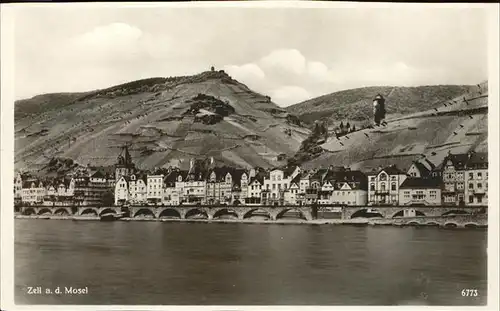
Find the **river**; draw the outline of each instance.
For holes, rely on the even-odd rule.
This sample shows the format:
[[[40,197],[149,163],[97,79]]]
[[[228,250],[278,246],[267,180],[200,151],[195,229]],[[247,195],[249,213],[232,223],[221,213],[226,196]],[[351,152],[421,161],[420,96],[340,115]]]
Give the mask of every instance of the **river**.
[[[487,231],[483,229],[454,229],[378,226],[249,224],[188,223],[176,222],[111,222],[15,219],[15,300],[17,304],[216,305],[485,305],[487,301]],[[39,287],[53,290],[57,287],[88,288],[88,294],[75,295],[65,294],[27,294],[28,287]],[[462,289],[477,289],[477,297],[462,297]]]

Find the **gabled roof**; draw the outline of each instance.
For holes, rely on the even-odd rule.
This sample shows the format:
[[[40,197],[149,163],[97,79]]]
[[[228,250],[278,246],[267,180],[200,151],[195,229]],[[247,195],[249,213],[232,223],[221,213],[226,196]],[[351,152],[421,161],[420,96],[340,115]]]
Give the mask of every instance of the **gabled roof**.
[[[32,179],[31,180],[27,180],[22,182],[22,188],[31,188],[31,187],[34,182],[34,187],[37,188],[38,188],[41,181],[40,180],[36,180]]]
[[[487,168],[488,166],[488,153],[483,152],[479,153],[478,153],[473,152],[470,156],[466,164],[466,167],[469,168],[475,169],[480,168]]]
[[[130,177],[128,176],[121,176],[120,179],[118,179],[117,183],[120,182],[121,179],[124,179],[127,183],[127,185],[130,181]]]
[[[463,154],[449,154],[444,158],[442,167],[444,168],[444,164],[449,160],[450,160],[455,168],[456,169],[460,170],[464,169],[467,162],[469,158],[469,154],[465,153],[461,153]]]
[[[302,174],[300,173],[298,174],[291,180],[291,184],[294,183],[298,185],[299,183],[300,185],[301,176]]]
[[[426,188],[433,189],[439,189],[440,187],[440,183],[438,179],[434,178],[417,178],[409,177],[401,184],[400,189],[422,189]]]
[[[379,174],[382,171],[386,172],[389,175],[405,175],[407,174],[395,166],[388,166],[380,171]]]
[[[283,170],[284,172],[284,176],[285,178],[290,176],[294,173],[297,168],[298,168],[300,169],[301,168],[295,165],[293,166],[288,167]]]
[[[321,183],[328,172],[328,169],[322,168],[321,168],[314,172],[310,178],[312,180],[319,180]]]
[[[106,177],[102,172],[98,170],[99,171],[97,171],[90,176],[92,178],[106,178]]]
[[[264,184],[264,179],[267,175],[267,173],[263,171],[259,171],[255,176],[250,179],[250,183],[248,184],[254,183],[252,182],[257,181],[262,185]]]
[[[428,176],[431,172],[431,170],[422,163],[419,161],[414,161],[413,163],[420,173],[422,177],[424,177]]]
[[[181,171],[177,170],[173,170],[166,174],[163,179],[163,183],[168,187],[174,187],[177,180],[178,176],[182,174]]]

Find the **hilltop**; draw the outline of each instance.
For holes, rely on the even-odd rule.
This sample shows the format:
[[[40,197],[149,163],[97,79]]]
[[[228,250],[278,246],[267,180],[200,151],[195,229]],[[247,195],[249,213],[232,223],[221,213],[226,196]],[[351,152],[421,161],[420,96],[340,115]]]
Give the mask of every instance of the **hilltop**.
[[[240,167],[272,167],[283,164],[280,155],[293,155],[309,132],[295,116],[280,108],[268,97],[250,90],[247,86],[233,79],[223,71],[209,71],[192,76],[144,79],[90,92],[49,94],[15,102],[15,167],[36,171],[45,169],[50,161],[55,158],[72,159],[76,165],[110,166],[114,164],[122,146],[127,145],[139,168],[148,169],[173,165],[183,167],[188,166],[190,158],[214,157],[215,162]]]
[[[425,157],[438,166],[448,152],[457,153],[464,153],[469,151],[488,152],[488,84],[486,82],[474,87],[465,87],[466,91],[438,104],[435,99],[420,103],[416,106],[433,108],[405,115],[393,115],[388,117],[386,126],[365,128],[338,138],[331,134],[326,141],[321,140],[315,151],[317,155],[302,157],[302,166],[306,169],[331,166],[349,166],[354,169],[370,170],[385,166],[394,164],[403,169],[408,168],[413,161]]]
[[[329,126],[338,125],[341,121],[362,126],[371,122],[372,116],[372,101],[375,95],[379,93],[383,95],[386,100],[386,109],[389,116],[399,116],[423,111],[434,108],[444,102],[474,89],[474,86],[462,85],[438,85],[436,86],[402,87],[383,86],[377,87],[367,87],[352,89],[336,92],[315,98],[287,107],[287,111],[298,116],[301,121],[307,125],[313,124],[316,120],[321,121],[326,121]]]

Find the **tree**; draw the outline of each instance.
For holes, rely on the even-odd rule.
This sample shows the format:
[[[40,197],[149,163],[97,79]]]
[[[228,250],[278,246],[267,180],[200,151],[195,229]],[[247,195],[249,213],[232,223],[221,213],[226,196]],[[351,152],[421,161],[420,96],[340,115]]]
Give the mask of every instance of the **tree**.
[[[106,192],[105,192],[102,198],[102,204],[105,206],[112,206],[114,203],[114,195],[112,191],[108,191]]]

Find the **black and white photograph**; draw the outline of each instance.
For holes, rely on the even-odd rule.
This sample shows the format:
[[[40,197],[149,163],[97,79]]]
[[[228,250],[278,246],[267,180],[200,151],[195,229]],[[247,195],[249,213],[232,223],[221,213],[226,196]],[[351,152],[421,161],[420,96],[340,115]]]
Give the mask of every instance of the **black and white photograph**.
[[[62,308],[139,310],[184,307],[241,310],[248,308],[374,306],[476,307],[480,310],[498,310],[498,4],[413,4],[304,1],[223,1],[219,2],[2,4],[1,113],[2,310]]]

